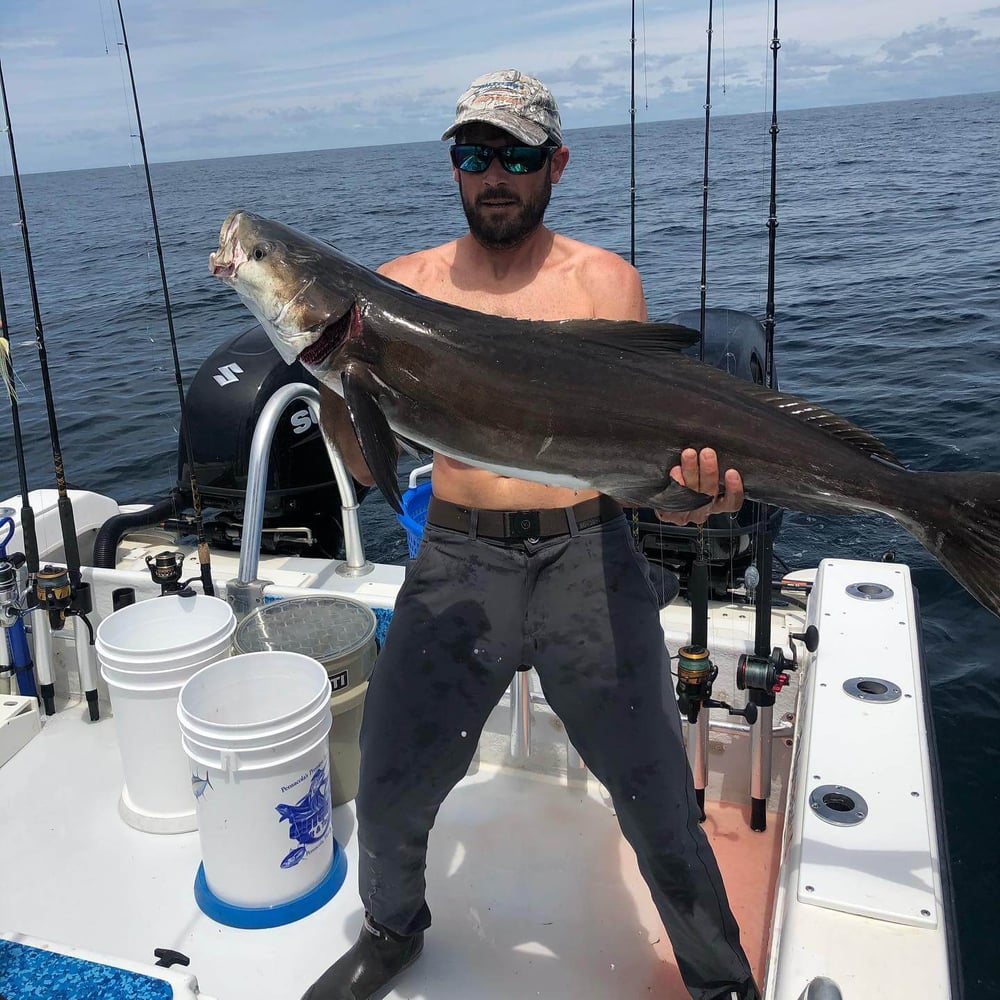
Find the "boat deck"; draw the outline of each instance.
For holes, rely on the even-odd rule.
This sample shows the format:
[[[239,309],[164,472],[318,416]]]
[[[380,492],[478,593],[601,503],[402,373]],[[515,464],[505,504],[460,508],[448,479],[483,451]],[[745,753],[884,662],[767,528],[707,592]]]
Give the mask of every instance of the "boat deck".
[[[593,779],[573,782],[482,762],[447,799],[431,838],[427,896],[436,916],[421,960],[401,976],[391,998],[459,1000],[541,996],[582,1000],[686,997],[666,937],[603,791]],[[198,833],[161,835],[138,832],[116,816],[122,776],[113,720],[107,717],[95,724],[84,721],[84,708],[75,704],[44,722],[44,730],[0,769],[0,796],[18,809],[6,812],[2,825],[7,862],[0,880],[0,928],[152,966],[156,947],[185,953],[203,994],[221,1000],[296,998],[356,936],[363,914],[355,889],[357,849],[353,805],[335,808],[332,827],[348,858],[348,878],[338,895],[319,911],[289,925],[266,930],[242,930],[220,925],[199,911],[191,888],[200,858]],[[747,948],[759,976],[763,971],[781,826],[774,816],[766,834],[751,833],[739,806],[711,803],[706,826],[722,865]],[[44,866],[17,863],[28,856]]]
[[[750,833],[745,803],[752,764],[750,729],[720,708],[710,710],[706,829],[715,847],[750,958],[770,1000],[800,1000],[807,985],[824,976],[848,997],[960,997],[939,827],[940,807],[930,741],[916,597],[905,565],[824,559],[811,578],[808,612],[791,604],[772,610],[771,642],[788,651],[789,637],[815,626],[820,646],[802,659],[769,718],[773,758],[767,834]],[[577,769],[563,727],[531,687],[530,756],[514,761],[509,698],[503,698],[487,724],[473,768],[444,804],[430,843],[427,897],[436,917],[421,961],[401,976],[391,998],[455,1000],[540,997],[588,1000],[685,997],[662,928],[601,786]],[[75,629],[62,629],[51,641],[58,713],[0,769],[0,835],[5,851],[0,883],[0,991],[11,1000],[38,996],[33,982],[9,988],[10,956],[28,953],[3,937],[58,945],[127,968],[150,972],[158,947],[189,956],[189,970],[156,971],[171,981],[173,1000],[295,1000],[356,938],[362,915],[356,887],[357,834],[352,806],[335,808],[332,826],[349,862],[346,885],[322,909],[292,924],[267,930],[239,930],[214,922],[197,907],[192,889],[201,854],[198,833],[166,835],[138,832],[118,817],[123,768],[105,689],[100,722],[89,723],[80,695]],[[377,566],[371,574],[346,577],[330,564],[286,559],[261,568],[273,598],[345,592],[379,609],[390,609],[403,568]],[[740,603],[710,608],[709,641],[719,673],[713,697],[738,706],[746,694],[735,689],[736,658],[753,649],[754,610]],[[94,588],[95,622],[110,613],[113,589],[131,586],[142,601],[156,592],[138,549],[126,568],[84,570]],[[668,647],[677,649],[690,635],[690,611],[677,600],[660,613]],[[39,521],[46,559],[58,559],[55,507],[50,504]],[[85,990],[72,1000],[134,996],[119,990]],[[236,569],[231,555],[217,569],[219,594]],[[87,526],[107,519],[96,497]]]

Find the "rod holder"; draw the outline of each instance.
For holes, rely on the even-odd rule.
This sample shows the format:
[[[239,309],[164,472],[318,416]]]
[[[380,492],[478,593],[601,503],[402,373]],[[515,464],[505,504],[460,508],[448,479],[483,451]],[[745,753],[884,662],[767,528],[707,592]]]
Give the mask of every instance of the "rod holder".
[[[510,690],[511,715],[510,720],[510,755],[513,760],[524,761],[530,754],[532,708],[529,668],[519,668],[512,680]]]
[[[772,776],[772,753],[773,749],[772,728],[773,705],[758,705],[758,717],[756,725],[752,728],[751,745],[751,764],[750,787],[751,803],[751,829],[757,832],[763,832],[767,828],[766,807],[770,791]]]
[[[706,706],[699,714],[696,722],[687,724],[687,753],[700,812],[700,821],[705,822],[705,801],[709,767],[709,738],[710,716],[709,710]]]

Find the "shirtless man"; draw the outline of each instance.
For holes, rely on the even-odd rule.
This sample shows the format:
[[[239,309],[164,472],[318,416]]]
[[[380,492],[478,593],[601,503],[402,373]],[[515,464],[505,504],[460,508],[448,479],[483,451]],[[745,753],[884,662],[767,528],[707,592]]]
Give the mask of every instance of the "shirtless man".
[[[419,956],[430,919],[424,877],[428,834],[445,796],[466,773],[486,719],[522,662],[535,666],[548,702],[560,717],[575,748],[611,794],[623,832],[634,848],[692,998],[758,1000],[758,993],[710,846],[700,826],[655,596],[619,505],[598,493],[512,479],[436,454],[432,473],[433,493],[420,552],[409,570],[368,690],[361,740],[362,764],[358,798],[359,888],[366,913],[359,939],[310,989],[303,1000],[366,1000],[384,996],[391,980]],[[514,318],[646,320],[647,313],[639,274],[613,253],[557,235],[542,223],[553,185],[559,182],[569,160],[555,100],[541,82],[512,69],[479,77],[459,99],[455,121],[442,138],[456,140],[450,154],[470,233],[445,245],[389,261],[380,272],[425,295],[475,310]],[[716,453],[688,449],[672,472],[674,479],[711,496],[720,493]],[[339,397],[323,389],[323,420],[342,445],[355,478],[371,483]],[[705,520],[711,512],[739,510],[743,496],[739,473],[728,469],[719,499],[698,511],[662,517],[680,523]]]

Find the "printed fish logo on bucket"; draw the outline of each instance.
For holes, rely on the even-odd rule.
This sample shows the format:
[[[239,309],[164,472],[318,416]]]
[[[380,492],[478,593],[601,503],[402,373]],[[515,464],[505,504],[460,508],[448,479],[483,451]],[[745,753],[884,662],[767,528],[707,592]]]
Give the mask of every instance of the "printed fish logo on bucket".
[[[287,820],[289,824],[289,837],[299,845],[291,850],[281,862],[281,868],[294,867],[308,854],[307,845],[321,843],[329,832],[331,825],[331,809],[329,780],[326,768],[321,765],[314,771],[307,794],[294,804],[278,803],[275,808],[279,815],[279,823]]]
[[[212,788],[211,782],[207,770],[204,778],[200,777],[196,772],[191,775],[192,790],[196,798],[200,798],[204,795],[207,788]]]

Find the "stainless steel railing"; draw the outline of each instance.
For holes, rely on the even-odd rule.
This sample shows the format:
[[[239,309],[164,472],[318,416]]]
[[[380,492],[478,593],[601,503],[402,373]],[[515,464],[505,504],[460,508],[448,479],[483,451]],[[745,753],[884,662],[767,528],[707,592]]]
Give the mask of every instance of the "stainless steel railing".
[[[248,614],[264,602],[263,591],[268,582],[258,579],[260,547],[270,448],[280,415],[292,401],[301,400],[307,405],[313,418],[321,428],[319,412],[320,402],[318,389],[303,383],[291,383],[278,389],[266,403],[256,424],[250,451],[238,574],[237,578],[227,582],[227,598],[238,618]],[[365,558],[361,536],[357,501],[353,481],[334,442],[322,431],[324,441],[341,497],[346,560],[335,570],[343,576],[359,576],[371,572],[374,567]]]

